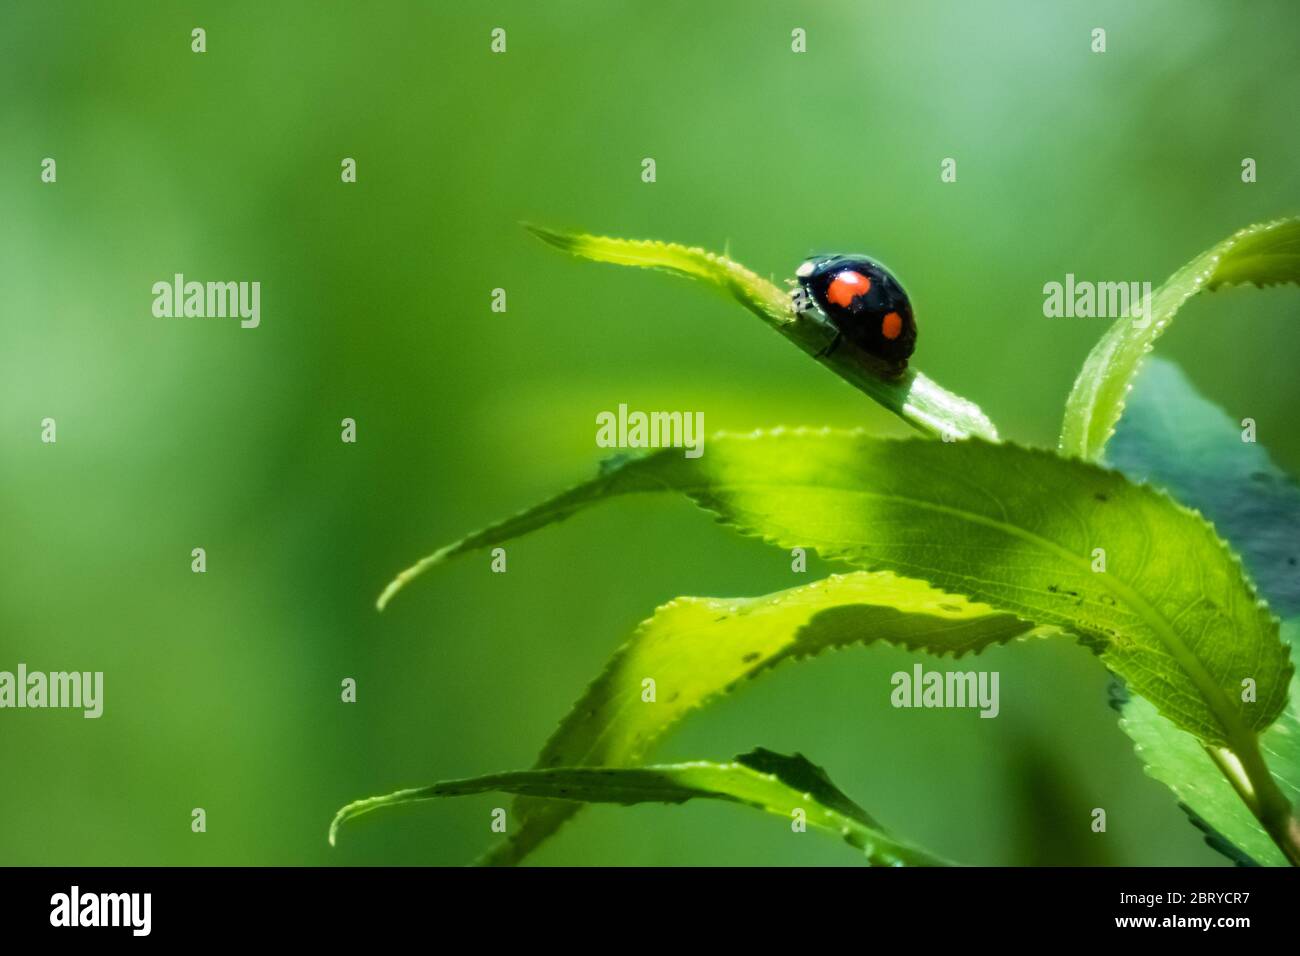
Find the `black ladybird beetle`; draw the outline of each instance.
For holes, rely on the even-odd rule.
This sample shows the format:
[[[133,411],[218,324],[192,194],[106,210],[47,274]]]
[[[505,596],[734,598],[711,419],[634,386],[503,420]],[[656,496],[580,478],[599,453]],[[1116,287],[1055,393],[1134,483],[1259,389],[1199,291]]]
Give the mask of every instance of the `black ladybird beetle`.
[[[801,287],[803,303],[812,302],[833,327],[836,335],[826,352],[832,351],[843,337],[883,363],[888,374],[899,375],[906,369],[908,359],[915,349],[916,327],[908,296],[896,278],[881,264],[864,256],[832,255],[809,258],[798,267],[796,277]]]

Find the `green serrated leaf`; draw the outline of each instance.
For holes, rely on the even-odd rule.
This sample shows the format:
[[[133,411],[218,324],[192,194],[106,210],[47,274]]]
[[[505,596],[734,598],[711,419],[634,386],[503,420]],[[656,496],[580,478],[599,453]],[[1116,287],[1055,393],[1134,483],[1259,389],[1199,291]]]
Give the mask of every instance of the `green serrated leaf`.
[[[1132,479],[1147,481],[1175,495],[1180,501],[1200,509],[1239,552],[1272,607],[1288,615],[1300,610],[1300,580],[1295,565],[1297,542],[1300,538],[1300,489],[1273,461],[1260,444],[1242,442],[1239,426],[1214,404],[1202,398],[1175,364],[1153,357],[1138,376],[1123,417],[1105,454],[1108,461]],[[1171,787],[1194,824],[1206,831],[1208,844],[1240,863],[1242,855],[1263,865],[1285,865],[1286,859],[1199,741],[1160,716],[1149,702],[1135,696],[1121,704],[1121,726],[1132,739],[1149,775]],[[1300,795],[1300,686],[1294,675],[1288,707],[1261,737],[1260,746],[1280,792],[1293,804]],[[1284,623],[1282,633],[1295,659],[1300,620]]]
[[[548,741],[537,760],[536,767],[631,766],[639,765],[667,731],[685,715],[785,661],[813,657],[825,650],[881,641],[937,654],[959,656],[1030,634],[1032,626],[1012,616],[889,573],[854,572],[755,598],[680,597],[661,607],[611,659]],[[510,838],[491,853],[486,863],[516,864],[581,808],[575,803],[521,799],[517,804]],[[655,706],[646,706],[641,699],[643,679],[655,679]]]
[[[1149,701],[1135,695],[1119,703],[1121,728],[1131,738],[1148,775],[1168,786],[1188,810],[1230,843],[1260,865],[1285,866],[1289,862],[1222,773],[1201,742],[1160,715]],[[1261,735],[1260,746],[1278,788],[1293,806],[1300,800],[1300,674],[1293,673],[1289,703],[1279,718]],[[1283,623],[1282,632],[1291,645],[1293,659],[1300,660],[1300,618]]]
[[[1300,807],[1300,674],[1293,674],[1288,705],[1280,717],[1261,735],[1260,746],[1273,777],[1283,795],[1293,807]],[[1300,669],[1300,619],[1293,619],[1283,626],[1291,643],[1293,663]],[[1300,824],[1293,824],[1299,831]]]
[[[1090,460],[1099,460],[1124,409],[1128,391],[1145,358],[1184,302],[1202,290],[1213,290],[1229,284],[1249,283],[1260,285],[1300,282],[1300,217],[1250,226],[1232,235],[1186,264],[1155,292],[1148,316],[1140,323],[1131,318],[1119,318],[1090,352],[1067,400],[1060,442],[1061,453]]]
[[[724,292],[821,363],[922,432],[952,439],[976,436],[997,441],[996,428],[975,404],[946,390],[916,370],[910,369],[897,379],[884,378],[872,371],[850,348],[838,348],[826,355],[829,343],[825,326],[794,310],[791,298],[775,284],[727,257],[698,248],[653,240],[631,240],[563,232],[527,225],[542,240],[573,255],[607,263],[657,269],[710,284]]]
[[[679,804],[694,799],[715,799],[745,805],[792,821],[796,811],[804,811],[807,825],[840,836],[845,842],[862,851],[873,866],[931,866],[952,864],[915,847],[887,836],[866,812],[835,787],[823,770],[800,755],[786,756],[759,748],[728,763],[694,762],[633,768],[559,768],[494,774],[466,780],[449,781],[357,801],[340,809],[330,826],[329,839],[332,846],[342,823],[377,809],[438,798],[496,791],[569,801],[611,803],[630,805],[649,802]]]
[[[1256,732],[1275,720],[1286,699],[1290,668],[1275,622],[1209,524],[1160,493],[1096,466],[1044,452],[982,442],[888,441],[853,432],[796,430],[717,436],[702,459],[689,459],[674,449],[629,461],[594,480],[436,553],[391,584],[386,597],[420,571],[456,554],[499,543],[567,516],[599,501],[628,493],[674,491],[684,493],[737,529],[785,548],[803,546],[867,570],[892,570],[1037,623],[1071,629],[1101,650],[1106,663],[1166,716],[1207,743],[1251,750]],[[1241,681],[1256,680],[1258,702],[1240,701]],[[1096,572],[1097,548],[1104,550],[1105,572]]]
[[[773,283],[727,257],[699,248],[655,240],[630,240],[559,231],[525,223],[526,228],[541,240],[575,256],[612,264],[657,269],[683,277],[700,280],[719,288],[774,328],[797,325],[797,318],[788,295]]]
[[[1263,865],[1284,866],[1288,862],[1198,740],[1159,714],[1150,702],[1138,695],[1122,705],[1120,727],[1133,740],[1135,751],[1148,775],[1169,787],[1180,801],[1232,844]]]

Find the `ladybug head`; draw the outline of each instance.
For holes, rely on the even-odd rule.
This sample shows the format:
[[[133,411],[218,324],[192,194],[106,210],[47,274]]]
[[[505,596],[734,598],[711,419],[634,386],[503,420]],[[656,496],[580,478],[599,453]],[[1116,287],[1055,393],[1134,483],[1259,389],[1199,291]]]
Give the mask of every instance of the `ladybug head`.
[[[837,332],[836,345],[841,337],[882,362],[890,374],[901,374],[915,346],[916,328],[909,299],[899,282],[884,266],[864,256],[832,255],[814,257],[804,261],[795,272],[806,302],[810,302],[828,319]]]

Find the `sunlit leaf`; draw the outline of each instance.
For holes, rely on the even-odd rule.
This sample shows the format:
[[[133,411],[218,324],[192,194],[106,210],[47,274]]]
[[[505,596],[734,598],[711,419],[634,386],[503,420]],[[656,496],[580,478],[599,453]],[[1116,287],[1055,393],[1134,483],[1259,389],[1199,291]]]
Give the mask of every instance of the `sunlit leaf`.
[[[1125,407],[1128,392],[1147,354],[1184,302],[1202,290],[1213,290],[1229,284],[1251,283],[1259,286],[1300,282],[1300,217],[1251,226],[1225,239],[1181,268],[1154,293],[1149,316],[1118,319],[1090,352],[1067,400],[1060,443],[1063,454],[1094,460],[1100,458]]]
[[[921,432],[955,439],[976,436],[997,440],[996,428],[975,404],[942,388],[913,368],[897,379],[884,378],[854,359],[852,351],[843,347],[826,354],[828,342],[825,326],[794,310],[790,296],[778,286],[727,257],[698,248],[653,240],[630,240],[556,231],[529,225],[529,229],[542,240],[576,256],[608,263],[656,269],[702,281],[723,291],[799,347]]]
[[[1275,719],[1286,699],[1291,668],[1274,619],[1256,598],[1238,563],[1203,520],[1160,493],[1090,464],[1044,452],[976,441],[948,442],[877,440],[861,433],[798,430],[715,437],[703,458],[690,459],[673,449],[615,464],[596,479],[438,552],[391,584],[389,594],[417,573],[456,554],[494,545],[563,518],[599,501],[630,493],[677,491],[685,494],[735,528],[783,547],[806,547],[866,570],[890,570],[1039,623],[1073,630],[1100,650],[1107,664],[1179,726],[1211,744],[1252,749],[1255,732]],[[1242,702],[1239,689],[1244,678],[1256,680],[1258,701]]]
[[[684,716],[785,661],[813,657],[824,650],[881,641],[916,650],[958,656],[1029,634],[1031,626],[1015,617],[888,573],[854,572],[756,598],[680,597],[661,607],[610,660],[545,745],[536,767],[629,766],[640,764],[666,732]],[[515,864],[581,808],[575,803],[522,799],[518,800],[510,837],[487,857],[494,864]],[[654,679],[657,697],[651,706],[642,701],[643,679]]]

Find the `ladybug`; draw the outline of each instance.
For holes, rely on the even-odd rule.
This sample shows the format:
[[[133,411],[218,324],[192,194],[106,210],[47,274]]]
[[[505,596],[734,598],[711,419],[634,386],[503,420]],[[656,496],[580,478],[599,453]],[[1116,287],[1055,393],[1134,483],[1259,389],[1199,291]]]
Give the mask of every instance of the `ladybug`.
[[[881,363],[884,373],[894,377],[902,374],[915,347],[916,327],[909,298],[899,282],[883,265],[865,256],[853,255],[830,255],[807,259],[797,268],[796,277],[800,287],[795,297],[801,311],[814,306],[820,320],[827,321],[834,331],[834,338],[822,354],[829,354],[845,339]]]

